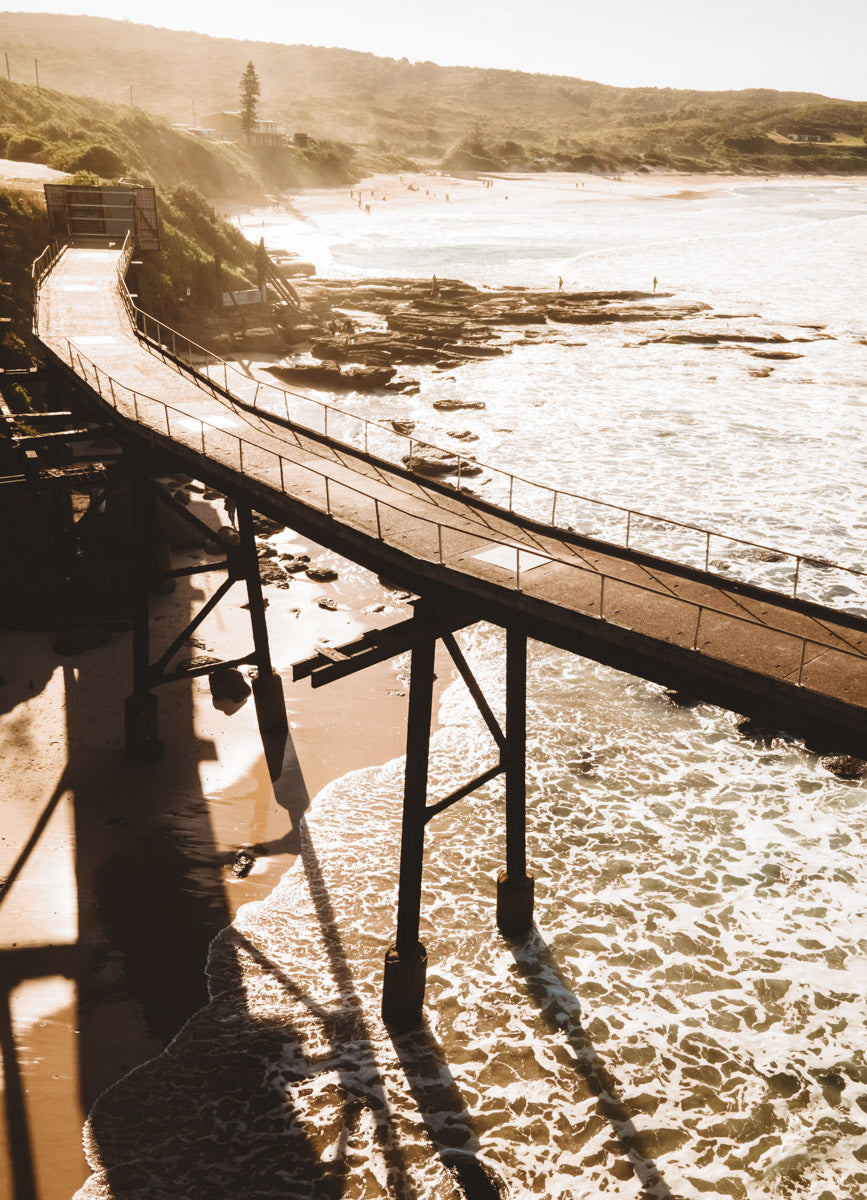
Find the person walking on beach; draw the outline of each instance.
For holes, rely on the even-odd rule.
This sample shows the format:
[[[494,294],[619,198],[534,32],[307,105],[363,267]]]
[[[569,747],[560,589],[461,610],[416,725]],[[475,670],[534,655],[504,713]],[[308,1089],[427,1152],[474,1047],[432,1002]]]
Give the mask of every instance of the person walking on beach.
[[[658,281],[656,276],[654,276],[653,279],[653,292],[656,294]]]
[[[558,292],[562,292],[564,287],[564,283],[561,275],[558,280]]]
[[[431,293],[434,299],[439,298],[439,286],[436,274],[433,274],[432,279]]]

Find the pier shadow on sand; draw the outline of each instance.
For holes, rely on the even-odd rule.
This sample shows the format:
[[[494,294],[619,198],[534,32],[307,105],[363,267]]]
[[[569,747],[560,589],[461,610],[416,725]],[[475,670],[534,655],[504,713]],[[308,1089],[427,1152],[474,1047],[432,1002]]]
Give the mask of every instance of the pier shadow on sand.
[[[186,1021],[208,998],[204,971],[209,943],[230,919],[225,890],[225,856],[218,851],[198,764],[216,756],[212,742],[195,734],[191,687],[175,685],[160,692],[161,732],[167,753],[158,763],[138,764],[123,757],[123,701],[129,684],[126,670],[117,671],[118,650],[92,649],[62,665],[67,757],[49,783],[49,770],[33,769],[19,784],[34,816],[0,885],[0,916],[27,904],[45,905],[49,931],[52,908],[68,909],[78,934],[53,940],[51,935],[0,947],[0,1051],[2,1055],[5,1127],[0,1133],[8,1151],[8,1178],[14,1200],[68,1196],[88,1175],[78,1137],[63,1147],[50,1134],[60,1112],[72,1127],[75,1112],[86,1113],[98,1095],[128,1071],[158,1054]],[[27,988],[57,979],[69,981],[63,994],[73,997],[66,1043],[76,1045],[73,1078],[51,1082],[52,1042],[27,1015]],[[46,867],[46,832],[62,809],[70,824],[64,860],[71,864],[72,893]],[[59,665],[49,649],[52,635],[25,634],[28,655],[18,655],[28,674],[48,664],[47,678]],[[25,719],[12,723],[11,736],[27,738]],[[12,679],[12,706],[27,698],[15,691]],[[37,900],[26,899],[27,886],[36,888]]]

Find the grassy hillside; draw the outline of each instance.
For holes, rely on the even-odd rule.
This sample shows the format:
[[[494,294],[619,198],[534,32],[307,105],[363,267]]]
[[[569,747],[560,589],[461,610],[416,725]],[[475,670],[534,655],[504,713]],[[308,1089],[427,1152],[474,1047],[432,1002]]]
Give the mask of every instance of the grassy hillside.
[[[0,157],[44,163],[65,172],[89,171],[108,179],[146,173],[154,182],[168,186],[187,182],[213,197],[255,200],[279,187],[335,184],[354,181],[359,177],[352,165],[352,150],[324,140],[302,150],[293,147],[277,151],[259,151],[237,143],[207,141],[171,126],[166,120],[137,108],[0,79]]]
[[[538,169],[561,168],[611,170],[660,166],[677,169],[779,172],[859,172],[867,170],[867,105],[806,94],[758,90],[717,93],[668,89],[620,88],[564,77],[398,61],[350,51],[223,39],[95,18],[0,13],[0,39],[10,56],[14,79],[32,78],[34,56],[44,85],[126,101],[132,83],[136,103],[173,121],[190,122],[193,100],[200,119],[209,112],[238,107],[238,80],[247,61],[253,59],[262,83],[261,114],[281,120],[289,129],[363,145],[365,153],[406,155],[457,167]],[[822,135],[821,145],[792,142],[790,133]]]

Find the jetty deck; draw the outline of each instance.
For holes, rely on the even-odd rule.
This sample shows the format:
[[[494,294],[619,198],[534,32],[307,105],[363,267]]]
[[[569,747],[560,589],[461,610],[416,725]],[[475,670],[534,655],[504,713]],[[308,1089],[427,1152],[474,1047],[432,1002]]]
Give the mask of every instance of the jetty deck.
[[[39,282],[38,335],[60,368],[82,387],[127,440],[164,451],[186,472],[424,597],[429,606],[520,629],[527,635],[847,752],[867,756],[867,620],[861,615],[587,536],[559,524],[557,493],[540,485],[528,516],[487,502],[460,469],[450,484],[424,479],[401,463],[414,457],[421,443],[307,398],[270,387],[190,348],[184,339],[137,311],[123,285],[130,249],[66,247]],[[545,492],[551,516],[539,516],[539,498]],[[465,455],[463,468],[476,469]]]

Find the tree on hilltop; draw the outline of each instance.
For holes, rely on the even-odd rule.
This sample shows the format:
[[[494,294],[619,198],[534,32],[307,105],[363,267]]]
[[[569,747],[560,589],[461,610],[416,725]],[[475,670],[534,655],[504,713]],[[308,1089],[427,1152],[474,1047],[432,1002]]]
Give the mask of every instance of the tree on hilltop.
[[[251,137],[257,118],[257,110],[260,93],[260,82],[252,60],[251,59],[242,73],[240,81],[241,121],[242,128],[247,138]]]

